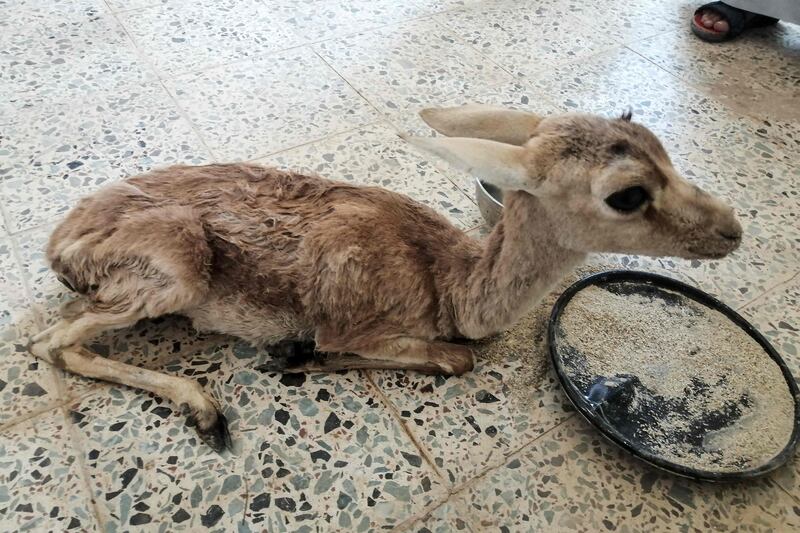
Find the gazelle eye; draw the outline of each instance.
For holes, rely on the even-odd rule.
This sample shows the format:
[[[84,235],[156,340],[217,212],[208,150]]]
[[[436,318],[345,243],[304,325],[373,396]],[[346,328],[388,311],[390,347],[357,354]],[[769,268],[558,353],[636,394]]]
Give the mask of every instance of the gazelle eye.
[[[624,213],[629,213],[637,210],[645,203],[649,200],[649,196],[646,190],[642,187],[638,186],[633,186],[612,194],[604,200],[609,206],[618,211]]]
[[[620,156],[627,155],[630,149],[630,145],[627,141],[621,140],[613,143],[609,148],[612,155],[616,156]]]

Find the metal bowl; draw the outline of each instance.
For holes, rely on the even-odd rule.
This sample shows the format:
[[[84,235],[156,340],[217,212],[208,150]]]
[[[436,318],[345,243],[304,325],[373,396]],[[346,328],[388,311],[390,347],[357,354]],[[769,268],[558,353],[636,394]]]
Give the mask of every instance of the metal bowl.
[[[493,185],[482,181],[476,177],[475,182],[476,198],[479,209],[484,219],[489,226],[493,226],[501,219],[503,207],[502,200],[503,194],[501,190]]]

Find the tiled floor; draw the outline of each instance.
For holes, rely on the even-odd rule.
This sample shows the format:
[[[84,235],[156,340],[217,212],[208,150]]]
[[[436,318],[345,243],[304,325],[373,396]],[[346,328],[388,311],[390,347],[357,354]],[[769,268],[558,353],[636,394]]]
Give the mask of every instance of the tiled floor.
[[[0,0],[0,491],[0,528],[4,531],[451,531],[610,530],[614,531],[707,530],[788,531],[800,527],[800,459],[760,481],[717,487],[678,479],[652,470],[611,446],[571,410],[552,376],[521,391],[516,378],[527,362],[483,363],[465,377],[444,379],[407,372],[355,372],[332,375],[284,376],[255,372],[261,354],[234,339],[196,336],[184,321],[169,318],[100,338],[91,347],[100,353],[197,379],[223,403],[235,440],[234,452],[219,455],[200,444],[173,405],[139,391],[67,376],[27,356],[25,340],[53,320],[55,307],[66,296],[43,262],[42,246],[55,221],[82,195],[113,179],[171,163],[252,159],[402,191],[439,210],[478,238],[482,233],[469,179],[441,162],[430,160],[396,137],[398,131],[430,132],[414,114],[422,107],[479,101],[550,113],[576,109],[614,115],[626,107],[661,136],[681,172],[736,205],[746,228],[745,244],[730,259],[707,262],[605,256],[596,261],[662,272],[697,284],[743,311],[774,343],[798,376],[800,367],[800,28],[785,23],[724,45],[706,45],[689,34],[687,0],[492,0],[8,0]]]

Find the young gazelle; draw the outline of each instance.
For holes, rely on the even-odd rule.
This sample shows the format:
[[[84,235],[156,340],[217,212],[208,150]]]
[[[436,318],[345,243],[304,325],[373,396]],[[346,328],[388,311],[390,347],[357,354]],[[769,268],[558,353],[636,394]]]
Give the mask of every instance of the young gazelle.
[[[120,363],[88,352],[82,344],[104,330],[128,327],[141,319],[174,313],[189,316],[197,329],[233,334],[259,346],[288,341],[315,341],[318,352],[311,360],[273,359],[274,370],[303,371],[367,368],[411,369],[431,373],[460,374],[474,367],[471,348],[451,341],[461,338],[478,339],[506,329],[571,268],[592,251],[720,259],[738,246],[742,231],[731,209],[679,176],[655,135],[626,117],[612,119],[576,114],[543,118],[527,113],[481,106],[426,110],[421,116],[445,137],[407,139],[506,190],[504,215],[484,243],[471,239],[430,208],[393,192],[246,164],[171,167],[113,184],[82,200],[55,230],[46,253],[60,280],[81,296],[63,307],[61,321],[32,339],[31,353],[67,371],[141,388],[188,406],[201,437],[218,451],[228,443],[227,427],[217,404],[196,382]]]

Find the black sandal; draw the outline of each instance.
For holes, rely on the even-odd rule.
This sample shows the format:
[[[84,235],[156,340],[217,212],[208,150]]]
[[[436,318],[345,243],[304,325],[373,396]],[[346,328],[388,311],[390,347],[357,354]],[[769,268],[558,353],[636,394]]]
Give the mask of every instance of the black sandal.
[[[747,29],[769,26],[777,23],[778,19],[739,9],[728,5],[721,1],[706,3],[695,11],[691,24],[691,28],[694,34],[701,39],[708,42],[720,42],[730,40],[738,36]],[[704,11],[712,11],[718,14],[723,19],[728,22],[729,31],[722,32],[703,26],[701,19]]]

